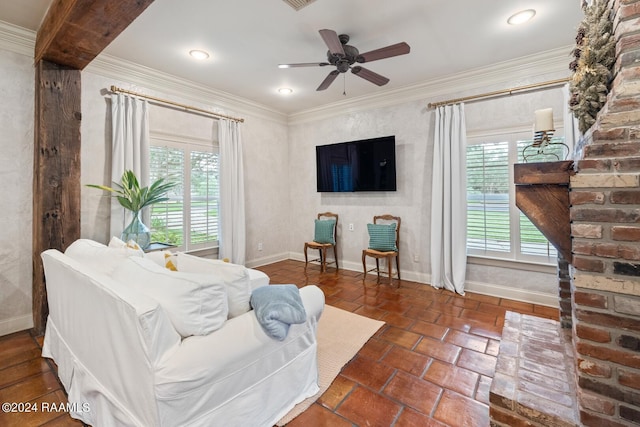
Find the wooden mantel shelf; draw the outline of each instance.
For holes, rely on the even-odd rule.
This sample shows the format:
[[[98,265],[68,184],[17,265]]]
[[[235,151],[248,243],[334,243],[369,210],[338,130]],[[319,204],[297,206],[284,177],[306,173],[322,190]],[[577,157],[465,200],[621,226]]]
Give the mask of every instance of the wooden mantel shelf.
[[[516,205],[555,247],[565,260],[571,262],[572,256],[570,217],[569,188],[570,176],[574,174],[573,168],[573,161],[558,161],[554,162],[514,164],[514,180],[516,187]]]

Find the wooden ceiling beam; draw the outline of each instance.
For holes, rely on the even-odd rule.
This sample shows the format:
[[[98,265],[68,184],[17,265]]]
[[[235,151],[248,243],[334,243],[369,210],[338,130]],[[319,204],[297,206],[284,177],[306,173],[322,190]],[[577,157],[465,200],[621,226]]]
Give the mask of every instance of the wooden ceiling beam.
[[[36,38],[35,53],[35,63],[44,60],[75,69],[82,70],[150,5],[154,0],[130,0],[124,1],[102,0],[54,0],[49,9],[39,30]]]

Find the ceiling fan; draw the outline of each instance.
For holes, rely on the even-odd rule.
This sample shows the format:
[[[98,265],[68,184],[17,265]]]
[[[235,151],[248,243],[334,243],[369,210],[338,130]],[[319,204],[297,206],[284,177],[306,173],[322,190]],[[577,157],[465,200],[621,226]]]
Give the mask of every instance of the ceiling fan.
[[[327,89],[340,73],[346,73],[349,69],[354,74],[366,80],[379,86],[382,86],[389,82],[389,79],[379,74],[358,65],[353,66],[356,63],[364,63],[410,53],[410,47],[407,43],[403,42],[384,47],[360,54],[357,48],[347,44],[349,41],[349,36],[344,34],[338,35],[335,31],[328,29],[323,29],[318,31],[328,48],[327,57],[328,62],[301,63],[287,64],[280,64],[279,68],[309,67],[316,66],[327,66],[332,65],[337,68],[331,71],[317,89],[319,91]]]

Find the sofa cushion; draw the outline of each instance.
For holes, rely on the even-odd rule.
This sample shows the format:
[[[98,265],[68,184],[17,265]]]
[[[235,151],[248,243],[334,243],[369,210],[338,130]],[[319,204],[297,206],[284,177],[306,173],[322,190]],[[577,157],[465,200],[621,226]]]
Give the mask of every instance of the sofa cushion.
[[[159,250],[157,251],[153,251],[146,253],[145,254],[144,258],[152,261],[158,265],[164,267],[165,267],[165,257],[164,250]]]
[[[140,246],[136,242],[132,240],[125,242],[119,238],[114,235],[109,242],[108,247],[113,248],[127,248],[133,250],[137,252],[138,256],[144,257],[144,252]]]
[[[252,291],[260,287],[269,285],[270,279],[268,275],[261,271],[256,269],[247,268],[249,278],[250,286]]]
[[[244,266],[225,262],[220,260],[208,259],[183,253],[178,253],[178,271],[184,272],[204,274],[223,281],[225,287],[228,300],[229,312],[229,318],[233,318],[249,311],[250,307],[249,301],[251,296],[251,287],[248,269]]]
[[[108,247],[103,244],[87,239],[78,239],[67,248],[64,254],[96,271],[110,276],[118,266],[129,257],[144,257],[144,252],[126,247]]]
[[[113,273],[113,278],[129,286],[138,292],[157,300],[168,315],[176,331],[183,337],[195,335],[206,335],[220,328],[226,320],[228,315],[228,306],[226,292],[222,281],[210,275],[174,272],[160,266],[148,259],[131,257],[127,259],[118,266]]]

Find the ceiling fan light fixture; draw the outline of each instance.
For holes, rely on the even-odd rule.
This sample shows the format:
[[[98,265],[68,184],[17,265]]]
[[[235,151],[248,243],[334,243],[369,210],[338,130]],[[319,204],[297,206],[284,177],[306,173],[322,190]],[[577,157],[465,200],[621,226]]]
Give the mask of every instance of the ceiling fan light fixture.
[[[353,66],[356,62],[361,63],[366,63],[378,60],[406,54],[410,53],[410,46],[405,42],[398,43],[360,54],[359,50],[353,46],[347,44],[350,38],[345,34],[338,35],[334,30],[328,29],[320,29],[319,33],[328,49],[327,54],[327,62],[309,63],[279,64],[280,68],[327,66],[335,66],[335,69],[328,74],[316,90],[321,91],[327,89],[338,76],[351,70],[352,73],[366,80],[379,86],[383,86],[389,82],[388,78],[360,66]]]
[[[195,59],[200,60],[205,60],[209,58],[210,57],[209,53],[203,50],[194,49],[189,51],[189,55]]]
[[[282,95],[288,95],[293,93],[293,89],[285,87],[283,87],[278,89],[278,93]]]
[[[519,25],[525,23],[529,21],[536,15],[536,11],[533,9],[526,9],[528,10],[523,10],[516,13],[511,16],[507,19],[507,23],[511,25]]]

